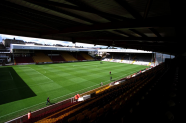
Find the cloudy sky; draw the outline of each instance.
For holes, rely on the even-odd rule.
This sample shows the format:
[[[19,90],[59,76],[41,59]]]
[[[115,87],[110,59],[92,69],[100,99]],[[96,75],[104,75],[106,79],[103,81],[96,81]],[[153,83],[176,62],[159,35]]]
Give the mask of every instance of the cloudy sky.
[[[0,34],[0,41],[1,43],[3,39],[13,39],[15,36],[15,39],[20,40],[22,40],[28,42],[35,42],[43,44],[51,44],[49,45],[58,44],[65,45],[74,46],[75,44],[74,44],[71,42],[66,41],[62,41],[50,40],[46,39],[32,38],[20,36],[10,35]],[[94,47],[94,45],[92,44],[78,43],[77,44],[76,42],[76,46],[90,47]],[[106,46],[96,45],[95,47],[108,47]]]

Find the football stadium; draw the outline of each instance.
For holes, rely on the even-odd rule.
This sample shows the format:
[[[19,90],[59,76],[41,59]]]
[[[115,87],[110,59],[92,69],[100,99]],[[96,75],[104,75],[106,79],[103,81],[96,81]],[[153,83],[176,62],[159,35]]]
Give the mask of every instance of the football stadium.
[[[103,54],[100,60],[95,60],[92,56],[88,54],[88,51],[93,51],[97,52],[99,51],[94,49],[53,46],[44,46],[36,44],[28,43],[23,44],[23,40],[22,44],[14,44],[14,43],[22,41],[6,39],[0,46],[11,46],[10,51],[12,51],[13,60],[13,64],[10,63],[5,66],[0,67],[1,71],[1,93],[4,99],[1,103],[1,108],[8,109],[1,112],[2,119],[6,119],[9,117],[17,116],[26,114],[28,110],[34,111],[42,108],[46,107],[46,98],[50,97],[51,104],[55,105],[61,101],[69,98],[73,98],[70,101],[74,101],[73,97],[78,93],[82,96],[85,95],[90,95],[94,92],[90,90],[98,89],[96,92],[102,91],[99,89],[101,81],[107,89],[111,83],[124,78],[134,76],[141,71],[145,70],[150,67],[151,62],[152,52],[145,52],[134,50],[132,50],[137,52],[135,54],[129,50],[128,52],[113,52],[109,49],[105,49]],[[60,51],[59,52],[60,48],[67,51]],[[4,60],[10,59],[12,58],[10,56]],[[107,53],[105,52],[106,50],[111,52]],[[44,50],[36,50],[38,49],[46,49]],[[143,59],[143,65],[141,64]],[[50,49],[54,49],[51,51]],[[137,64],[135,64],[135,60]]]
[[[184,4],[180,2],[175,2],[171,0],[164,1],[140,0],[104,0],[100,1],[88,0],[48,0],[44,1],[30,0],[8,0],[0,2],[0,6],[2,18],[0,21],[0,40],[2,35],[12,35],[16,37],[3,39],[0,45],[0,122],[11,123],[92,123],[115,122],[119,123],[130,122],[184,122],[183,110],[184,104],[183,96],[184,92],[183,86],[186,56],[186,51],[181,40],[183,37],[183,29],[180,23],[176,23],[172,18],[177,18],[181,16],[182,9]],[[93,44],[95,46],[89,47],[83,46],[76,46],[77,43]],[[29,38],[37,38],[37,41],[32,41],[22,40],[21,36]],[[49,39],[50,44],[38,42],[41,39]],[[72,42],[73,45],[66,44],[62,45],[61,42]],[[52,44],[52,39],[60,43]]]

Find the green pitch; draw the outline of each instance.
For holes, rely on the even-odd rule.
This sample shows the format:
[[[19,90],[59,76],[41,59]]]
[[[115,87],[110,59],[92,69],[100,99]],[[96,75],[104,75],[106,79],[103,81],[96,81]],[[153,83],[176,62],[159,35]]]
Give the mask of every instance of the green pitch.
[[[140,70],[147,68],[147,66],[136,65],[120,63],[107,62],[103,62],[103,64],[100,64],[100,61],[92,61],[90,62],[82,62],[66,63],[56,64],[34,65],[24,65],[10,66],[0,67],[0,92],[1,96],[0,107],[0,122],[3,122],[19,116],[25,114],[27,114],[29,110],[33,111],[46,106],[46,100],[49,95],[51,103],[55,103],[68,98],[73,97],[77,93],[82,93],[95,88],[99,87],[101,82],[107,84],[111,82],[127,76],[139,71]],[[110,76],[112,76],[112,81],[110,81]],[[112,74],[108,74],[111,70]]]

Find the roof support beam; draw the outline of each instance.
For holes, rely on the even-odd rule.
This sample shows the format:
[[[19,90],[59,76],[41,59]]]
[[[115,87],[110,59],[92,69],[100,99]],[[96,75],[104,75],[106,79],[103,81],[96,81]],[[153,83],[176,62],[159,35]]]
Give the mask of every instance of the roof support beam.
[[[147,3],[146,8],[144,14],[143,19],[145,19],[149,16],[148,15],[152,2],[154,1],[152,0],[148,0]]]
[[[142,19],[142,16],[134,9],[130,6],[126,0],[114,0],[125,9],[136,19]]]
[[[114,21],[125,20],[130,20],[128,19],[127,18],[116,15],[115,15],[108,13],[107,13],[97,10],[90,6],[82,2],[75,0],[69,0],[66,2],[69,2],[78,6],[81,8],[82,8],[86,11],[89,12],[96,14],[110,21]]]
[[[134,29],[128,29],[135,33],[141,36],[142,37],[148,37],[146,35]]]
[[[130,42],[135,41],[146,42],[151,41],[152,43],[154,42],[162,44],[159,42],[163,42],[172,43],[174,41],[175,41],[176,38],[171,38],[173,37],[168,38],[162,37],[123,37],[119,36],[121,37],[115,36],[108,36],[106,37],[86,37],[78,38],[74,38],[74,40],[91,40],[104,41],[108,41],[115,40],[117,42],[129,41]]]
[[[66,22],[65,24],[69,24],[70,22],[70,24],[75,23],[76,26],[77,24],[78,26],[79,22],[77,22],[67,19],[54,15],[43,12],[36,10],[28,8],[18,4],[15,1],[15,3],[11,1],[12,2],[6,1],[2,1],[0,4],[0,6],[2,10],[6,10],[8,9],[9,11],[13,11],[15,13],[19,13],[25,15],[29,15],[26,17],[31,18],[32,18],[32,16],[39,18],[42,18],[48,20],[52,23],[59,24]],[[43,21],[38,21],[41,22],[44,24],[46,23]],[[47,23],[46,25],[48,25]],[[64,20],[66,21],[63,21]]]
[[[141,21],[139,20],[128,21],[114,22],[105,23],[101,24],[97,24],[81,26],[68,28],[65,28],[59,31],[51,31],[47,33],[43,33],[43,35],[59,34],[62,33],[71,33],[84,32],[93,31],[112,30],[121,29],[142,28],[159,27],[168,27],[172,26],[170,22],[171,21],[168,17],[164,19],[160,18],[158,18],[142,20]],[[146,37],[148,36],[144,36],[142,37]],[[169,21],[169,23],[166,22]]]
[[[80,16],[70,12],[60,9],[56,7],[44,4],[41,2],[33,1],[29,1],[29,2],[42,7],[55,11],[69,16],[82,20],[90,23],[96,23],[96,22],[90,19]]]
[[[37,3],[41,3],[45,5],[48,5],[56,7],[68,8],[69,9],[81,11],[91,13],[96,14],[106,19],[107,18],[109,20],[128,20],[130,19],[121,16],[115,15],[108,13],[102,12],[90,7],[91,6],[87,7],[89,5],[84,5],[86,6],[82,5],[85,3],[79,3],[79,1],[75,0],[76,1],[70,0],[66,1],[69,2],[73,4],[78,5],[76,6],[70,5],[57,2],[49,1],[44,1],[44,2],[36,0],[25,0],[25,1]]]
[[[162,37],[157,30],[153,28],[149,28],[149,30],[150,30],[158,37]]]
[[[37,24],[41,25],[50,29],[52,29],[57,31],[59,30],[46,24],[38,21],[37,20],[33,20],[33,19],[25,16],[21,14],[20,13],[20,12],[11,11],[10,9],[4,9],[4,12],[5,10],[8,15],[8,13],[18,16],[20,18],[26,19],[23,21],[27,20],[25,21],[30,21]],[[0,6],[1,8],[1,4]]]
[[[132,35],[124,32],[120,30],[113,30],[115,31],[122,34],[127,35],[129,37],[136,37]]]
[[[30,2],[41,3],[47,5],[58,7],[68,8],[69,9],[81,11],[88,12],[83,9],[79,7],[71,5],[65,4],[64,3],[56,2],[52,1],[44,0],[44,3],[43,1],[33,0],[24,0]]]

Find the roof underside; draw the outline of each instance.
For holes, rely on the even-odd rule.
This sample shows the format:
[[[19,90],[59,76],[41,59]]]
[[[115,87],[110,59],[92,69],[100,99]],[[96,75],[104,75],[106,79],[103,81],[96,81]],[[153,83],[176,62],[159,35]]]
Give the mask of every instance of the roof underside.
[[[183,18],[184,6],[183,1],[163,0],[8,0],[0,2],[0,11],[1,15],[0,24],[0,33],[7,34],[31,37],[77,42],[111,46],[146,50],[171,54],[181,54],[185,52],[184,44],[183,29],[185,25],[183,24],[184,16]]]

